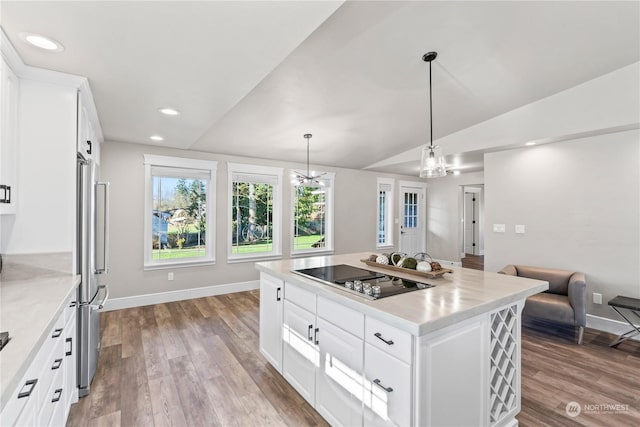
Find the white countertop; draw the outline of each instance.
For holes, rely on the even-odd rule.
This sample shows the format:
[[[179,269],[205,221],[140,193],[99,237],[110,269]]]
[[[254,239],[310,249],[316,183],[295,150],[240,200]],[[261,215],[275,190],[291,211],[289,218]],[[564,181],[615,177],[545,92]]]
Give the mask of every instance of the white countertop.
[[[354,309],[418,336],[428,333],[521,300],[548,289],[548,282],[458,267],[446,266],[454,273],[446,273],[442,278],[430,279],[410,274],[393,272],[391,275],[434,285],[435,287],[418,291],[401,294],[372,301],[292,273],[292,270],[340,264],[345,264],[389,274],[389,270],[368,266],[360,261],[368,257],[371,253],[352,254],[291,259],[256,263],[256,269],[284,280],[289,284],[295,285],[341,303]]]
[[[52,327],[66,305],[67,301],[75,297],[75,292],[80,282],[80,276],[63,271],[69,270],[69,257],[56,254],[52,256],[46,255],[22,256],[13,258],[4,256],[4,267],[0,279],[0,331],[8,331],[11,339],[0,352],[0,411],[2,410],[46,338],[47,333]]]

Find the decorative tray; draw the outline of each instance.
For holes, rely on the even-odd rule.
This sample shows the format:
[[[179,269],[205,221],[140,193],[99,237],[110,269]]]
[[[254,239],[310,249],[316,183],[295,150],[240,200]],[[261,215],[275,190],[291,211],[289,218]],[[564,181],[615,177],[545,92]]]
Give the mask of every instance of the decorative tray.
[[[446,273],[453,273],[453,270],[445,268],[443,268],[440,270],[428,272],[423,272],[411,269],[385,264],[379,264],[374,261],[370,261],[366,259],[359,260],[370,267],[377,267],[382,269],[411,274],[428,278],[437,278],[441,277]]]

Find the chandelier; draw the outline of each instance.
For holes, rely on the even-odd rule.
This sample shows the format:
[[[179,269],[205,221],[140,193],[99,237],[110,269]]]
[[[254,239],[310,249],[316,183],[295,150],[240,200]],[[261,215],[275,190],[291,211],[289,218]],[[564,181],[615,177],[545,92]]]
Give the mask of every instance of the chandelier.
[[[309,133],[304,135],[305,140],[306,138],[307,150],[306,174],[298,173],[300,172],[293,171],[292,176],[292,184],[301,186],[318,185],[323,186],[325,185],[323,181],[318,179],[327,173],[323,173],[316,176],[314,171],[310,171],[309,154],[309,141],[312,137],[312,134]]]

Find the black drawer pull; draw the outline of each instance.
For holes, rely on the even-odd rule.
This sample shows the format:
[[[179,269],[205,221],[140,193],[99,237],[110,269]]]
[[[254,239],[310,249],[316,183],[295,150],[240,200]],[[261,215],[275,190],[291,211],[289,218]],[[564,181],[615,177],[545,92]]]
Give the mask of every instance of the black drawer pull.
[[[378,379],[376,379],[372,382],[384,390],[389,393],[393,391],[393,388],[389,387],[386,387],[382,385],[380,380]]]
[[[386,344],[388,345],[392,345],[394,344],[393,340],[387,340],[382,337],[381,333],[378,332],[374,334],[374,336],[381,340]]]
[[[281,295],[280,297],[281,288],[279,287],[277,288],[276,299],[277,301],[281,301]]]
[[[319,343],[319,341],[317,337],[317,336],[319,332],[319,328],[315,328],[315,336],[314,340],[316,345],[320,344]]]
[[[72,354],[72,350],[73,346],[72,344],[73,338],[71,337],[67,338],[66,337],[65,344],[68,343],[69,343],[69,351],[68,349],[65,353],[66,356],[71,356]]]
[[[0,185],[0,190],[4,190],[4,196],[0,199],[0,203],[10,204],[11,202],[11,186],[5,185]]]
[[[313,325],[309,325],[308,328],[308,341],[313,341],[312,333],[313,329]]]
[[[57,338],[61,336],[63,330],[62,328],[59,328],[55,329],[52,335],[52,338]]]
[[[57,402],[60,400],[62,393],[63,389],[61,387],[60,389],[56,389],[53,396],[54,396],[51,401],[53,403]]]
[[[51,368],[51,370],[56,370],[60,368],[63,359],[55,359],[53,364]]]
[[[24,391],[19,392],[18,397],[19,398],[29,397],[38,381],[37,379],[33,379],[25,382],[23,389],[24,390],[25,387],[29,386],[29,389],[26,391]]]

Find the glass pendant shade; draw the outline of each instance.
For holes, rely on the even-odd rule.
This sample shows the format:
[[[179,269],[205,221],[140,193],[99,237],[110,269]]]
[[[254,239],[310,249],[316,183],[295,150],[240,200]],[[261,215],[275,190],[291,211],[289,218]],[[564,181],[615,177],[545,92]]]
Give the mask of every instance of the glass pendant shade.
[[[422,151],[420,173],[420,178],[433,178],[446,176],[445,160],[440,146],[426,145]]]

